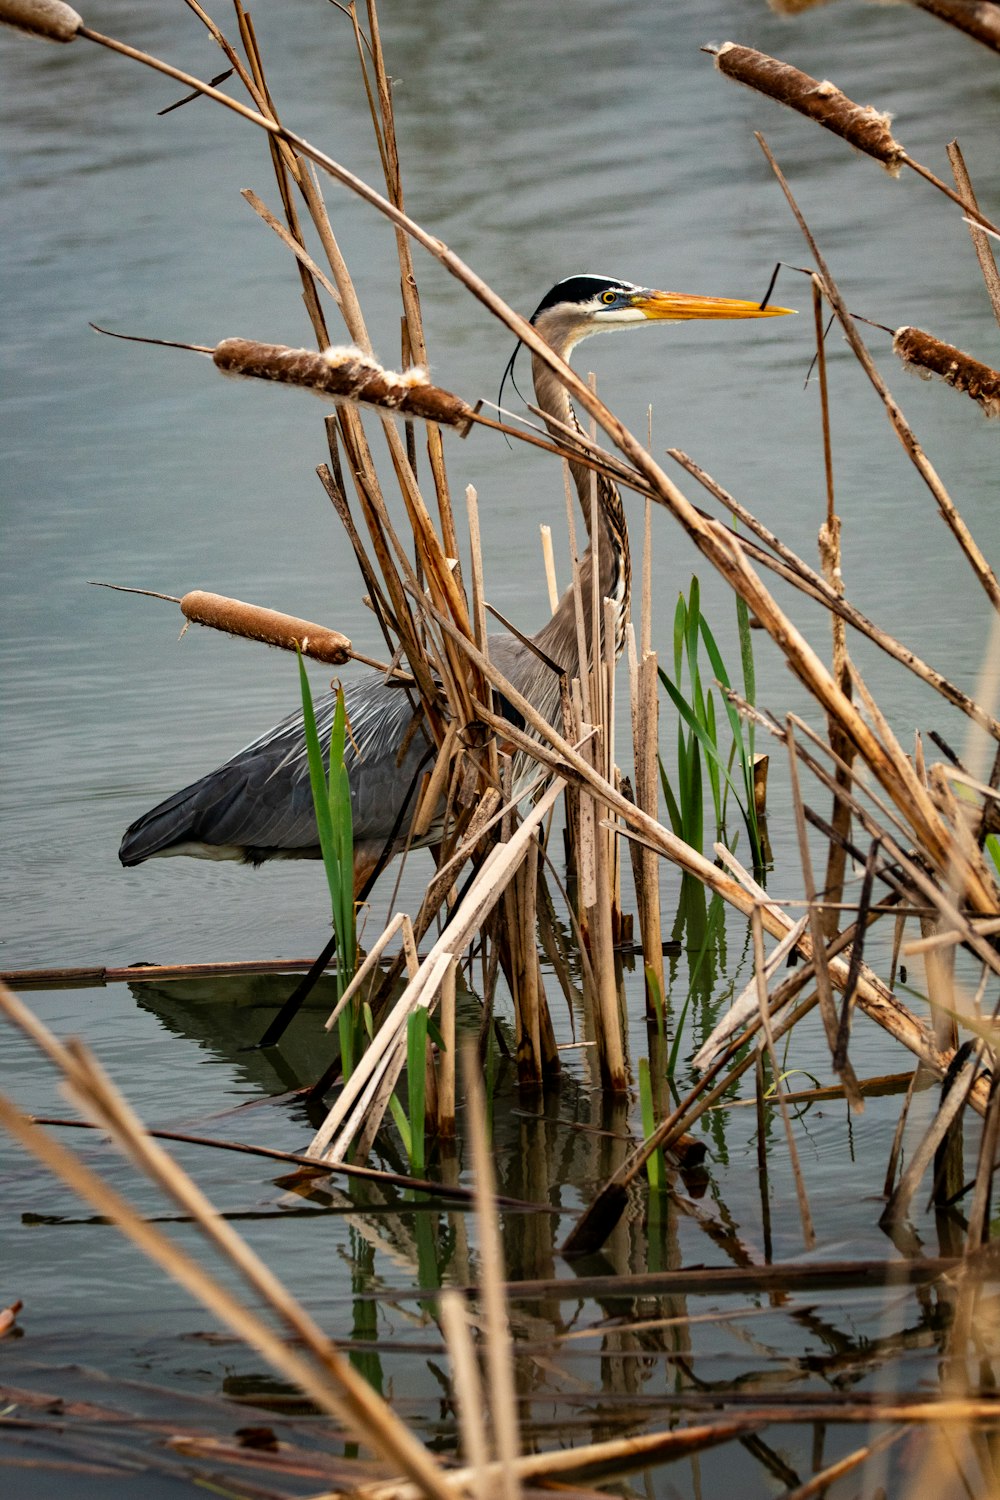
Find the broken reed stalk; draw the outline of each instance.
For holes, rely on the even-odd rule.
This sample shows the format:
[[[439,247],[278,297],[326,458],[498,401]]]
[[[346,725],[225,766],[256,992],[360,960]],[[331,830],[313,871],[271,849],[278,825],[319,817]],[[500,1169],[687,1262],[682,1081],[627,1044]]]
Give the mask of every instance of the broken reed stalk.
[[[436,1461],[398,1418],[185,1173],[146,1133],[132,1110],[82,1043],[64,1045],[4,986],[0,985],[0,1008],[53,1062],[85,1112],[108,1131],[136,1168],[196,1222],[204,1237],[219,1251],[228,1270],[243,1279],[284,1328],[280,1334],[135,1209],[76,1156],[27,1120],[8,1100],[0,1096],[0,1125],[98,1212],[107,1216],[144,1252],[283,1375],[346,1426],[362,1444],[397,1466],[430,1494],[445,1500],[452,1494]]]
[[[909,155],[890,130],[890,116],[867,106],[859,106],[828,80],[820,81],[790,65],[754,49],[727,42],[717,47],[702,48],[714,56],[715,66],[726,76],[749,87],[810,118],[879,162],[893,177],[905,165],[936,187],[979,223],[996,232],[996,226],[971,203]]]
[[[966,394],[978,404],[988,417],[1000,417],[1000,371],[974,359],[957,348],[918,328],[904,326],[897,329],[893,337],[892,349],[902,363],[927,377],[937,375],[955,389]]]

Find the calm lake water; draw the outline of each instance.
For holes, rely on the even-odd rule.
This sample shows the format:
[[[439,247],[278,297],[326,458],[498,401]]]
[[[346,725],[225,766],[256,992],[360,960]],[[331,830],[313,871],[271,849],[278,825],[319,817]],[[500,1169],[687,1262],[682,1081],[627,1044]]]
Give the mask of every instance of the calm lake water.
[[[318,865],[244,869],[174,859],[124,873],[116,860],[121,831],[139,812],[229,755],[295,704],[295,666],[286,657],[198,630],[178,638],[176,608],[87,587],[95,579],[178,594],[199,586],[275,606],[341,628],[363,652],[381,649],[350,552],[313,472],[325,456],[318,404],[285,392],[225,381],[195,356],[102,340],[87,325],[209,345],[234,334],[299,345],[311,338],[288,253],[238,196],[244,186],[279,207],[262,137],[202,101],[157,118],[182,90],[87,43],[47,48],[0,33],[4,587],[0,595],[3,722],[3,969],[314,955],[325,941],[325,883]],[[761,47],[891,112],[908,152],[947,179],[946,141],[958,137],[984,207],[1000,203],[997,58],[915,10],[847,2],[786,22],[747,0],[671,4],[389,3],[381,17],[396,101],[409,211],[525,312],[561,276],[590,269],[679,290],[759,297],[777,260],[803,265],[807,252],[752,133],[765,132],[853,310],[890,327],[914,322],[996,365],[998,334],[959,212],[912,173],[894,181],[832,137],[719,77],[701,46],[730,39]],[[644,432],[651,403],[654,451],[681,446],[809,560],[825,507],[816,386],[803,387],[814,347],[808,283],[783,272],[777,299],[806,315],[757,325],[689,325],[586,344],[576,360],[633,430]],[[67,1366],[82,1363],[191,1394],[232,1394],[258,1363],[235,1345],[193,1342],[203,1315],[22,1157],[4,1151],[1,1303],[23,1297],[25,1337],[0,1357],[13,1382],[69,1393]],[[325,1060],[319,1001],[274,1058],[245,1052],[288,985],[266,982],[35,992],[31,1003],[58,1034],[83,1034],[149,1122],[197,1128],[299,1150],[310,1128],[297,1104],[243,1109],[313,1077]],[[834,452],[848,594],[860,607],[968,690],[979,681],[990,613],[855,361],[836,334],[829,343]],[[461,1280],[474,1260],[464,1219],[354,1213],[339,1195],[294,1209],[265,1168],[191,1151],[181,1157],[333,1332],[348,1338],[361,1316],[351,1291],[426,1285],[428,1232],[443,1277]],[[816,1295],[750,1333],[738,1322],[704,1325],[683,1356],[705,1388],[740,1377],[808,1389],[813,1355],[895,1337],[899,1361],[888,1378],[912,1389],[933,1367],[932,1319],[911,1300]],[[260,0],[253,13],[285,121],[372,182],[379,173],[346,21],[321,0]],[[529,631],[546,616],[538,523],[564,534],[560,475],[541,457],[480,431],[447,447],[454,493],[473,482],[481,498],[490,600]],[[496,1113],[497,1160],[506,1190],[573,1209],[616,1158],[573,1130],[573,1120],[624,1131],[636,1117],[604,1115],[584,1057],[571,1052],[564,1092],[523,1112],[509,1086]],[[840,1103],[814,1111],[800,1127],[823,1258],[893,1252],[877,1228],[878,1192],[898,1105],[890,1098],[849,1124]],[[647,1244],[638,1213],[608,1249],[609,1269],[729,1262],[708,1240],[723,1222],[756,1261],[763,1241],[751,1110],[717,1126],[709,1197]],[[870,347],[981,546],[996,553],[996,435],[970,401],[901,373],[882,333],[870,330]],[[434,378],[468,398],[495,398],[511,339],[437,264],[416,252]],[[612,1393],[595,1354],[559,1372],[524,1367],[532,1419],[589,1440],[591,1405],[668,1390],[678,1378],[677,1349],[659,1348]],[[398,363],[398,270],[392,231],[372,211],[332,185],[327,200],[381,357]],[[207,77],[220,70],[219,54],[186,7],[104,1],[86,9],[87,22]],[[666,658],[675,599],[697,569],[716,633],[735,657],[731,604],[666,515],[655,516],[656,644]],[[931,727],[963,749],[964,724],[862,641],[855,652],[904,744]],[[790,1484],[778,1461],[727,1447],[694,1471],[673,1465],[649,1479],[659,1494],[707,1494],[737,1478],[749,1496]],[[454,1428],[429,1389],[426,1355],[389,1355],[381,1377],[427,1436],[451,1446]],[[48,1072],[9,1031],[3,1045],[5,1088],[35,1112],[65,1111]],[[553,1253],[570,1220],[527,1232],[516,1217],[505,1226],[511,1275],[572,1275]],[[773,891],[799,893],[783,766],[772,771]],[[804,699],[767,639],[757,636],[758,700],[780,715]],[[775,1259],[802,1251],[781,1147],[771,1187]],[[733,922],[710,1000],[746,981],[746,929]],[[437,1332],[387,1300],[378,1311],[378,1334],[401,1343]],[[810,1473],[811,1432],[794,1426],[769,1435],[791,1473]],[[900,1071],[907,1059],[859,1026],[858,1072]],[[593,1301],[530,1313],[534,1331],[600,1315]],[[414,912],[430,867],[420,856],[405,869],[395,905]],[[822,1069],[823,1047],[806,1041],[789,1066]],[[794,605],[814,641],[827,650],[826,620]],[[662,880],[667,928],[680,882],[668,868]],[[850,1378],[869,1385],[887,1379],[858,1356]],[[166,1474],[144,1493],[188,1493],[187,1483]],[[20,1493],[46,1495],[58,1481],[40,1471]],[[544,1158],[546,1182],[519,1180],[532,1156]],[[638,976],[626,978],[642,1051]],[[384,880],[370,921],[384,918],[393,890]],[[745,1312],[746,1297],[695,1309]]]

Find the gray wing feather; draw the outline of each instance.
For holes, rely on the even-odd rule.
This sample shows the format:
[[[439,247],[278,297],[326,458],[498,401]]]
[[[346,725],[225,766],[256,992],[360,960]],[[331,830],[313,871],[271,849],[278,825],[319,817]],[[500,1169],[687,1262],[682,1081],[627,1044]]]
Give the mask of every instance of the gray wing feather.
[[[134,865],[154,855],[178,852],[260,860],[277,857],[319,857],[318,836],[313,808],[301,709],[287,717],[213,772],[173,795],[130,826],[118,851],[123,865]],[[344,697],[349,729],[345,750],[356,844],[384,842],[390,835],[410,787],[432,742],[422,721],[407,741],[415,707],[403,685],[370,677],[347,685]],[[317,726],[326,761],[337,696],[331,692],[316,704]]]

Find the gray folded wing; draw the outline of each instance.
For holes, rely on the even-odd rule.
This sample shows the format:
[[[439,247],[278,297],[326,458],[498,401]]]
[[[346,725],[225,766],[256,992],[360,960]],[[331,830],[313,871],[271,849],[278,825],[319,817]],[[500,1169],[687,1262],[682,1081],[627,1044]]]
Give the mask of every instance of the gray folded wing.
[[[220,767],[151,809],[127,829],[118,853],[122,863],[129,867],[157,855],[183,854],[220,859],[243,859],[256,864],[270,858],[318,858],[320,853],[310,785],[302,712],[291,714]],[[429,760],[431,740],[422,716],[414,729],[414,698],[400,684],[371,676],[344,688],[348,727],[344,758],[350,783],[355,845],[380,846],[389,838],[415,779]],[[331,692],[315,705],[320,742],[327,760],[336,697]],[[413,797],[403,825],[404,838],[415,801]]]

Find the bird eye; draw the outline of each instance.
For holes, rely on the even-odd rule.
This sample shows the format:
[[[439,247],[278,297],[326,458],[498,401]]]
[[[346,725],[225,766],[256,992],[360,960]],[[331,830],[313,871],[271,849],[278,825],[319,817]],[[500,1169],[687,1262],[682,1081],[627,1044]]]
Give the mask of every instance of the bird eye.
[[[603,294],[601,299],[604,304],[610,305],[617,301],[617,294],[613,291],[608,290]]]

